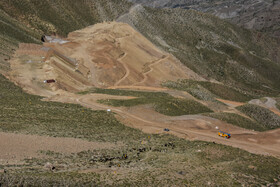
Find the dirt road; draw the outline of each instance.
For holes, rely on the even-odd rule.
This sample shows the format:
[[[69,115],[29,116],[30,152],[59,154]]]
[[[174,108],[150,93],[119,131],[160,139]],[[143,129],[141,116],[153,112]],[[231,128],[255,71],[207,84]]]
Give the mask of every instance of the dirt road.
[[[143,75],[144,79],[139,82],[134,83],[132,86],[140,85],[144,83],[148,80],[148,76],[147,75],[153,71],[153,67],[151,67],[162,62],[165,60],[166,60],[170,57],[168,56],[166,57],[165,57],[156,61],[155,61],[152,63],[148,65],[149,70],[148,71],[143,73]]]
[[[109,99],[113,97],[102,94],[92,94],[81,96],[73,95],[72,101],[86,107],[96,110],[105,110],[109,108],[116,114],[118,119],[125,124],[134,128],[137,128],[147,133],[163,133],[164,128],[170,128],[170,134],[180,137],[192,140],[200,140],[214,142],[239,148],[243,149],[256,154],[272,155],[280,157],[280,136],[279,138],[280,129],[264,132],[257,132],[237,127],[215,119],[199,115],[191,115],[176,117],[165,116],[154,111],[146,107],[133,107],[128,109],[123,107],[110,107],[97,103],[97,100],[102,99]],[[215,128],[217,125],[220,130],[232,133],[232,138],[228,140],[219,137]],[[64,102],[64,97],[53,97],[52,100],[57,101]],[[122,97],[122,99],[130,99],[126,98]]]
[[[103,105],[97,102],[100,99],[130,99],[134,97],[111,96],[102,94],[97,94],[79,95],[75,93],[84,89],[87,85],[80,77],[87,80],[91,87],[102,87],[112,89],[127,89],[147,91],[159,91],[168,93],[175,97],[197,100],[186,92],[166,89],[160,87],[161,83],[166,80],[175,81],[179,79],[187,79],[195,76],[200,81],[200,77],[181,63],[171,55],[165,53],[158,49],[149,41],[126,24],[116,23],[103,23],[77,31],[69,34],[68,43],[62,45],[54,44],[48,44],[48,47],[62,52],[67,58],[76,59],[79,64],[76,69],[71,71],[63,66],[67,66],[67,62],[61,61],[58,63],[64,63],[61,69],[55,66],[51,63],[26,63],[26,60],[42,60],[41,52],[36,57],[36,49],[31,48],[26,51],[30,53],[25,55],[20,54],[11,60],[11,66],[10,79],[20,85],[23,89],[29,93],[44,96],[46,101],[54,101],[71,103],[75,103],[96,110],[105,110],[109,108],[115,113],[117,118],[126,125],[136,128],[148,133],[164,133],[163,128],[169,128],[171,134],[184,138],[195,140],[201,140],[215,142],[240,148],[254,153],[275,155],[280,157],[280,141],[279,130],[275,130],[266,132],[256,132],[240,128],[215,119],[199,115],[172,117],[163,115],[156,112],[149,106],[140,106],[127,108],[123,107],[111,107]],[[227,109],[237,113],[235,107],[245,104],[231,101],[220,100],[228,105]],[[217,133],[216,126],[221,130],[228,132],[232,134],[232,138],[228,140],[218,137]],[[54,86],[42,85],[43,80],[50,78],[57,78],[60,85]],[[269,99],[266,105],[272,106],[273,102]],[[49,60],[58,61],[57,59],[53,58]]]

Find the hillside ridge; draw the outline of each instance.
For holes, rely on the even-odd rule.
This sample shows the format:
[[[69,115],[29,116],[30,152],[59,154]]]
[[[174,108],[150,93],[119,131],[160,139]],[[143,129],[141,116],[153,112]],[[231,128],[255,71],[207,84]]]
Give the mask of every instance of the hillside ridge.
[[[279,38],[280,36],[279,26],[280,22],[280,1],[270,0],[245,0],[247,1],[239,0],[224,0],[226,1],[218,0],[211,1],[203,0],[196,0],[192,1],[186,0],[128,0],[134,3],[138,3],[155,8],[174,8],[191,9],[203,12],[212,14],[220,18],[228,20],[233,23],[248,29],[251,29],[267,33],[272,36]]]

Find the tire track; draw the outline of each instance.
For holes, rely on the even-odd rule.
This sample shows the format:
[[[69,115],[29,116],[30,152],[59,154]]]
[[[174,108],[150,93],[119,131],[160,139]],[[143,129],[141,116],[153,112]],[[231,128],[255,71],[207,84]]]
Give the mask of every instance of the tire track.
[[[137,83],[135,83],[131,86],[134,86],[145,83],[147,81],[148,77],[147,75],[153,71],[153,70],[152,66],[156,65],[163,61],[168,59],[169,57],[169,55],[165,57],[150,64],[149,64],[148,68],[149,66],[149,71],[148,71],[144,73],[143,72],[144,79],[141,81]]]
[[[121,60],[127,56],[127,53],[125,53],[122,57],[117,60],[122,64],[126,71],[125,75],[118,81],[113,85],[116,86],[117,86],[122,82],[129,76],[130,72],[129,68],[128,67],[128,66]]]

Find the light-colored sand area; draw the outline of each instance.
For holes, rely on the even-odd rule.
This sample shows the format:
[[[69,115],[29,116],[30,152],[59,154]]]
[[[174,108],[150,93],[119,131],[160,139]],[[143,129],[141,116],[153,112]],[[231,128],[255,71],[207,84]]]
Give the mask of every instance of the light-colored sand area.
[[[39,151],[51,151],[59,153],[66,153],[64,154],[77,153],[83,151],[98,149],[110,149],[116,147],[116,145],[109,143],[91,142],[79,139],[73,138],[63,138],[43,136],[31,135],[18,134],[10,133],[0,132],[0,165],[2,161],[3,162],[21,160],[25,158],[35,157],[39,157],[43,156]]]
[[[162,51],[157,48],[147,39],[128,25],[123,23],[111,22],[109,23],[101,23],[70,33],[67,39],[68,43],[44,43],[44,46],[33,44],[21,44],[14,57],[10,61],[12,71],[9,72],[8,77],[22,87],[29,93],[45,96],[55,94],[56,91],[61,89],[71,92],[76,92],[85,90],[91,87],[119,87],[124,86],[147,87],[147,86],[160,87],[161,81],[171,80],[186,79],[190,78],[198,80],[204,80],[191,70],[182,64],[173,56]],[[43,85],[43,81],[48,79],[54,79],[58,82],[50,86]]]

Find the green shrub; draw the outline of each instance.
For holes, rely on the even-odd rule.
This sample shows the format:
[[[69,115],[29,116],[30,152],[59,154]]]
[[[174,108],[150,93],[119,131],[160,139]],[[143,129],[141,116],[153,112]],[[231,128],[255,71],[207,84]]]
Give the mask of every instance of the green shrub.
[[[276,102],[276,107],[277,107],[279,111],[280,109],[280,97],[276,97],[278,98],[275,98],[277,103]]]
[[[180,80],[176,82],[173,82],[169,81],[162,84],[163,86],[174,89],[187,91],[188,92],[192,95],[198,99],[208,101],[214,101],[217,99],[215,98],[220,98],[228,100],[243,102],[251,100],[253,97],[250,95],[241,92],[233,88],[220,84],[202,81],[186,80]]]
[[[222,113],[216,113],[204,114],[204,115],[221,120],[233,125],[238,126],[242,128],[254,130],[259,131],[264,131],[270,129],[257,122],[242,116],[238,115],[239,114],[229,113],[224,112]]]
[[[174,116],[187,115],[204,113],[213,112],[212,110],[211,110],[207,107],[193,100],[179,99],[174,99],[176,98],[168,100],[163,100],[160,102],[156,102],[154,107],[156,111],[162,114],[170,116]]]
[[[132,13],[123,20],[134,25],[140,32],[156,45],[168,52],[172,53],[176,57],[184,64],[207,80],[214,79],[227,85],[239,88],[255,96],[260,97],[268,95],[273,96],[278,95],[280,90],[280,78],[279,73],[280,69],[279,60],[279,53],[275,56],[274,49],[279,49],[279,44],[276,39],[270,38],[265,36],[257,41],[254,39],[258,38],[256,33],[250,31],[229,23],[214,16],[191,10],[175,9],[154,9],[145,7]],[[238,96],[237,99],[245,100],[248,98]]]
[[[237,107],[237,109],[250,117],[255,120],[259,123],[263,125],[264,127],[268,129],[272,129],[279,128],[280,126],[280,116],[279,116],[267,109],[259,106],[257,105],[249,104],[248,104],[241,106]]]
[[[40,97],[24,93],[21,89],[16,86],[0,75],[0,131],[28,133],[53,136],[81,138],[93,141],[114,142],[123,140],[127,133],[132,134],[136,137],[143,135],[137,130],[126,127],[115,119],[114,115],[103,111],[94,111],[85,108],[78,105],[53,102],[43,102]],[[125,139],[129,141],[133,139]]]
[[[100,100],[99,102],[101,103],[118,107],[122,106],[129,107],[133,106],[146,104],[150,104],[154,107],[156,111],[162,114],[172,116],[176,116],[192,114],[197,114],[201,113],[212,112],[209,108],[196,101],[184,99],[178,99],[173,97],[166,93],[158,92],[146,92],[126,90],[120,90],[100,89],[94,89],[88,92],[108,94],[112,95],[129,96],[139,97],[138,98],[125,100],[118,99]]]

